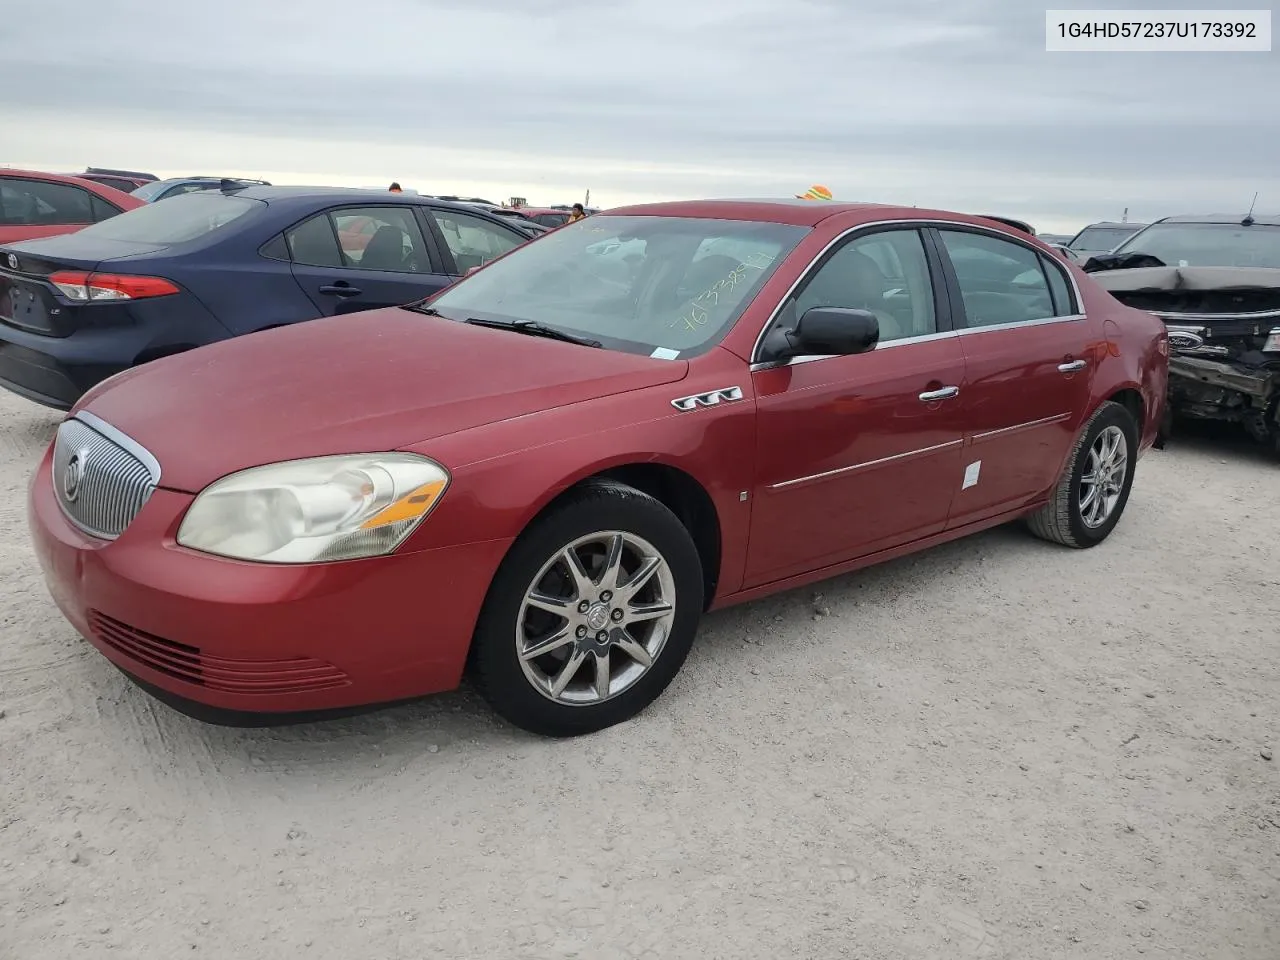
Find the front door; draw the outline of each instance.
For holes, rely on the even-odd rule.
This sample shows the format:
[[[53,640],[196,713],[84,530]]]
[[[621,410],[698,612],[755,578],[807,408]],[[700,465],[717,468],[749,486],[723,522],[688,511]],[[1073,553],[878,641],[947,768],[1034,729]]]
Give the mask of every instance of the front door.
[[[870,309],[880,319],[881,339],[876,349],[862,355],[797,360],[752,372],[757,406],[757,473],[745,587],[756,586],[919,539],[944,530],[953,494],[959,485],[964,426],[958,401],[964,395],[965,363],[958,339],[952,333],[938,262],[927,255],[920,232],[912,227],[857,233],[812,270],[794,296],[795,317],[815,305]]]
[[[328,316],[417,302],[454,281],[438,266],[411,205],[379,205],[375,206],[337,208],[316,215],[285,232],[294,277],[319,311]]]
[[[1056,483],[1088,407],[1092,377],[1104,345],[1100,329],[1080,314],[1076,295],[1065,271],[1054,259],[1027,245],[995,231],[959,226],[936,230],[946,261],[956,323],[963,347],[969,382],[960,403],[968,427],[963,458],[964,478],[953,505],[949,526],[956,527],[985,519],[1036,501]]]

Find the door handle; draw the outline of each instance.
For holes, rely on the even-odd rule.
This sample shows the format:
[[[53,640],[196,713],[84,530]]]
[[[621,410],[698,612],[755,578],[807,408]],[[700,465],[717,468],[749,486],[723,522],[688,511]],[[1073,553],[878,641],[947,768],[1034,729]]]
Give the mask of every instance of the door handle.
[[[362,292],[360,288],[357,288],[345,283],[323,285],[318,288],[320,293],[337,296],[342,298],[360,295]]]
[[[1063,363],[1058,365],[1058,370],[1063,373],[1070,373],[1077,372],[1086,368],[1088,362],[1082,359]]]
[[[956,386],[948,386],[935,390],[923,392],[919,394],[919,400],[923,402],[932,402],[952,398],[959,394],[959,388]]]

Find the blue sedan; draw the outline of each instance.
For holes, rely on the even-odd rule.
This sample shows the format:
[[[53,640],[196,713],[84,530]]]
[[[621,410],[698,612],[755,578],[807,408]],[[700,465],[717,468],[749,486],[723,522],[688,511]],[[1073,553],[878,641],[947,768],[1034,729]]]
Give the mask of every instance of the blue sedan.
[[[144,362],[228,338],[314,318],[414,302],[454,282],[460,275],[528,241],[534,234],[513,221],[465,205],[416,196],[368,190],[228,185],[227,189],[186,194],[133,210],[69,235],[0,246],[0,386],[46,406],[66,410],[99,381]]]

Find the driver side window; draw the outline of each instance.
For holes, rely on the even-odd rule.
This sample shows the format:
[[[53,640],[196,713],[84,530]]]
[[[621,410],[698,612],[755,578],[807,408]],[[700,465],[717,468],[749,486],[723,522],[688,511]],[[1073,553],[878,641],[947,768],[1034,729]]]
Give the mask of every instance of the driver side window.
[[[795,300],[796,318],[815,306],[868,310],[878,318],[880,329],[880,343],[937,333],[933,286],[922,238],[915,228],[883,231],[860,236],[836,250],[805,283]]]

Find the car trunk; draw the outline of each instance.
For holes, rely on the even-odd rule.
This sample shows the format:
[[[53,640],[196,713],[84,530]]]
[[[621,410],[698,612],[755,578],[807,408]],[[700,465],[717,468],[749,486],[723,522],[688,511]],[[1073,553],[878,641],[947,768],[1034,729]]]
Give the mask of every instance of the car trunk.
[[[77,328],[78,312],[84,306],[101,307],[101,302],[78,304],[64,296],[48,278],[59,272],[93,273],[109,263],[112,274],[131,274],[126,258],[164,249],[164,245],[97,239],[86,240],[73,235],[0,247],[0,323],[44,336],[67,337]]]

